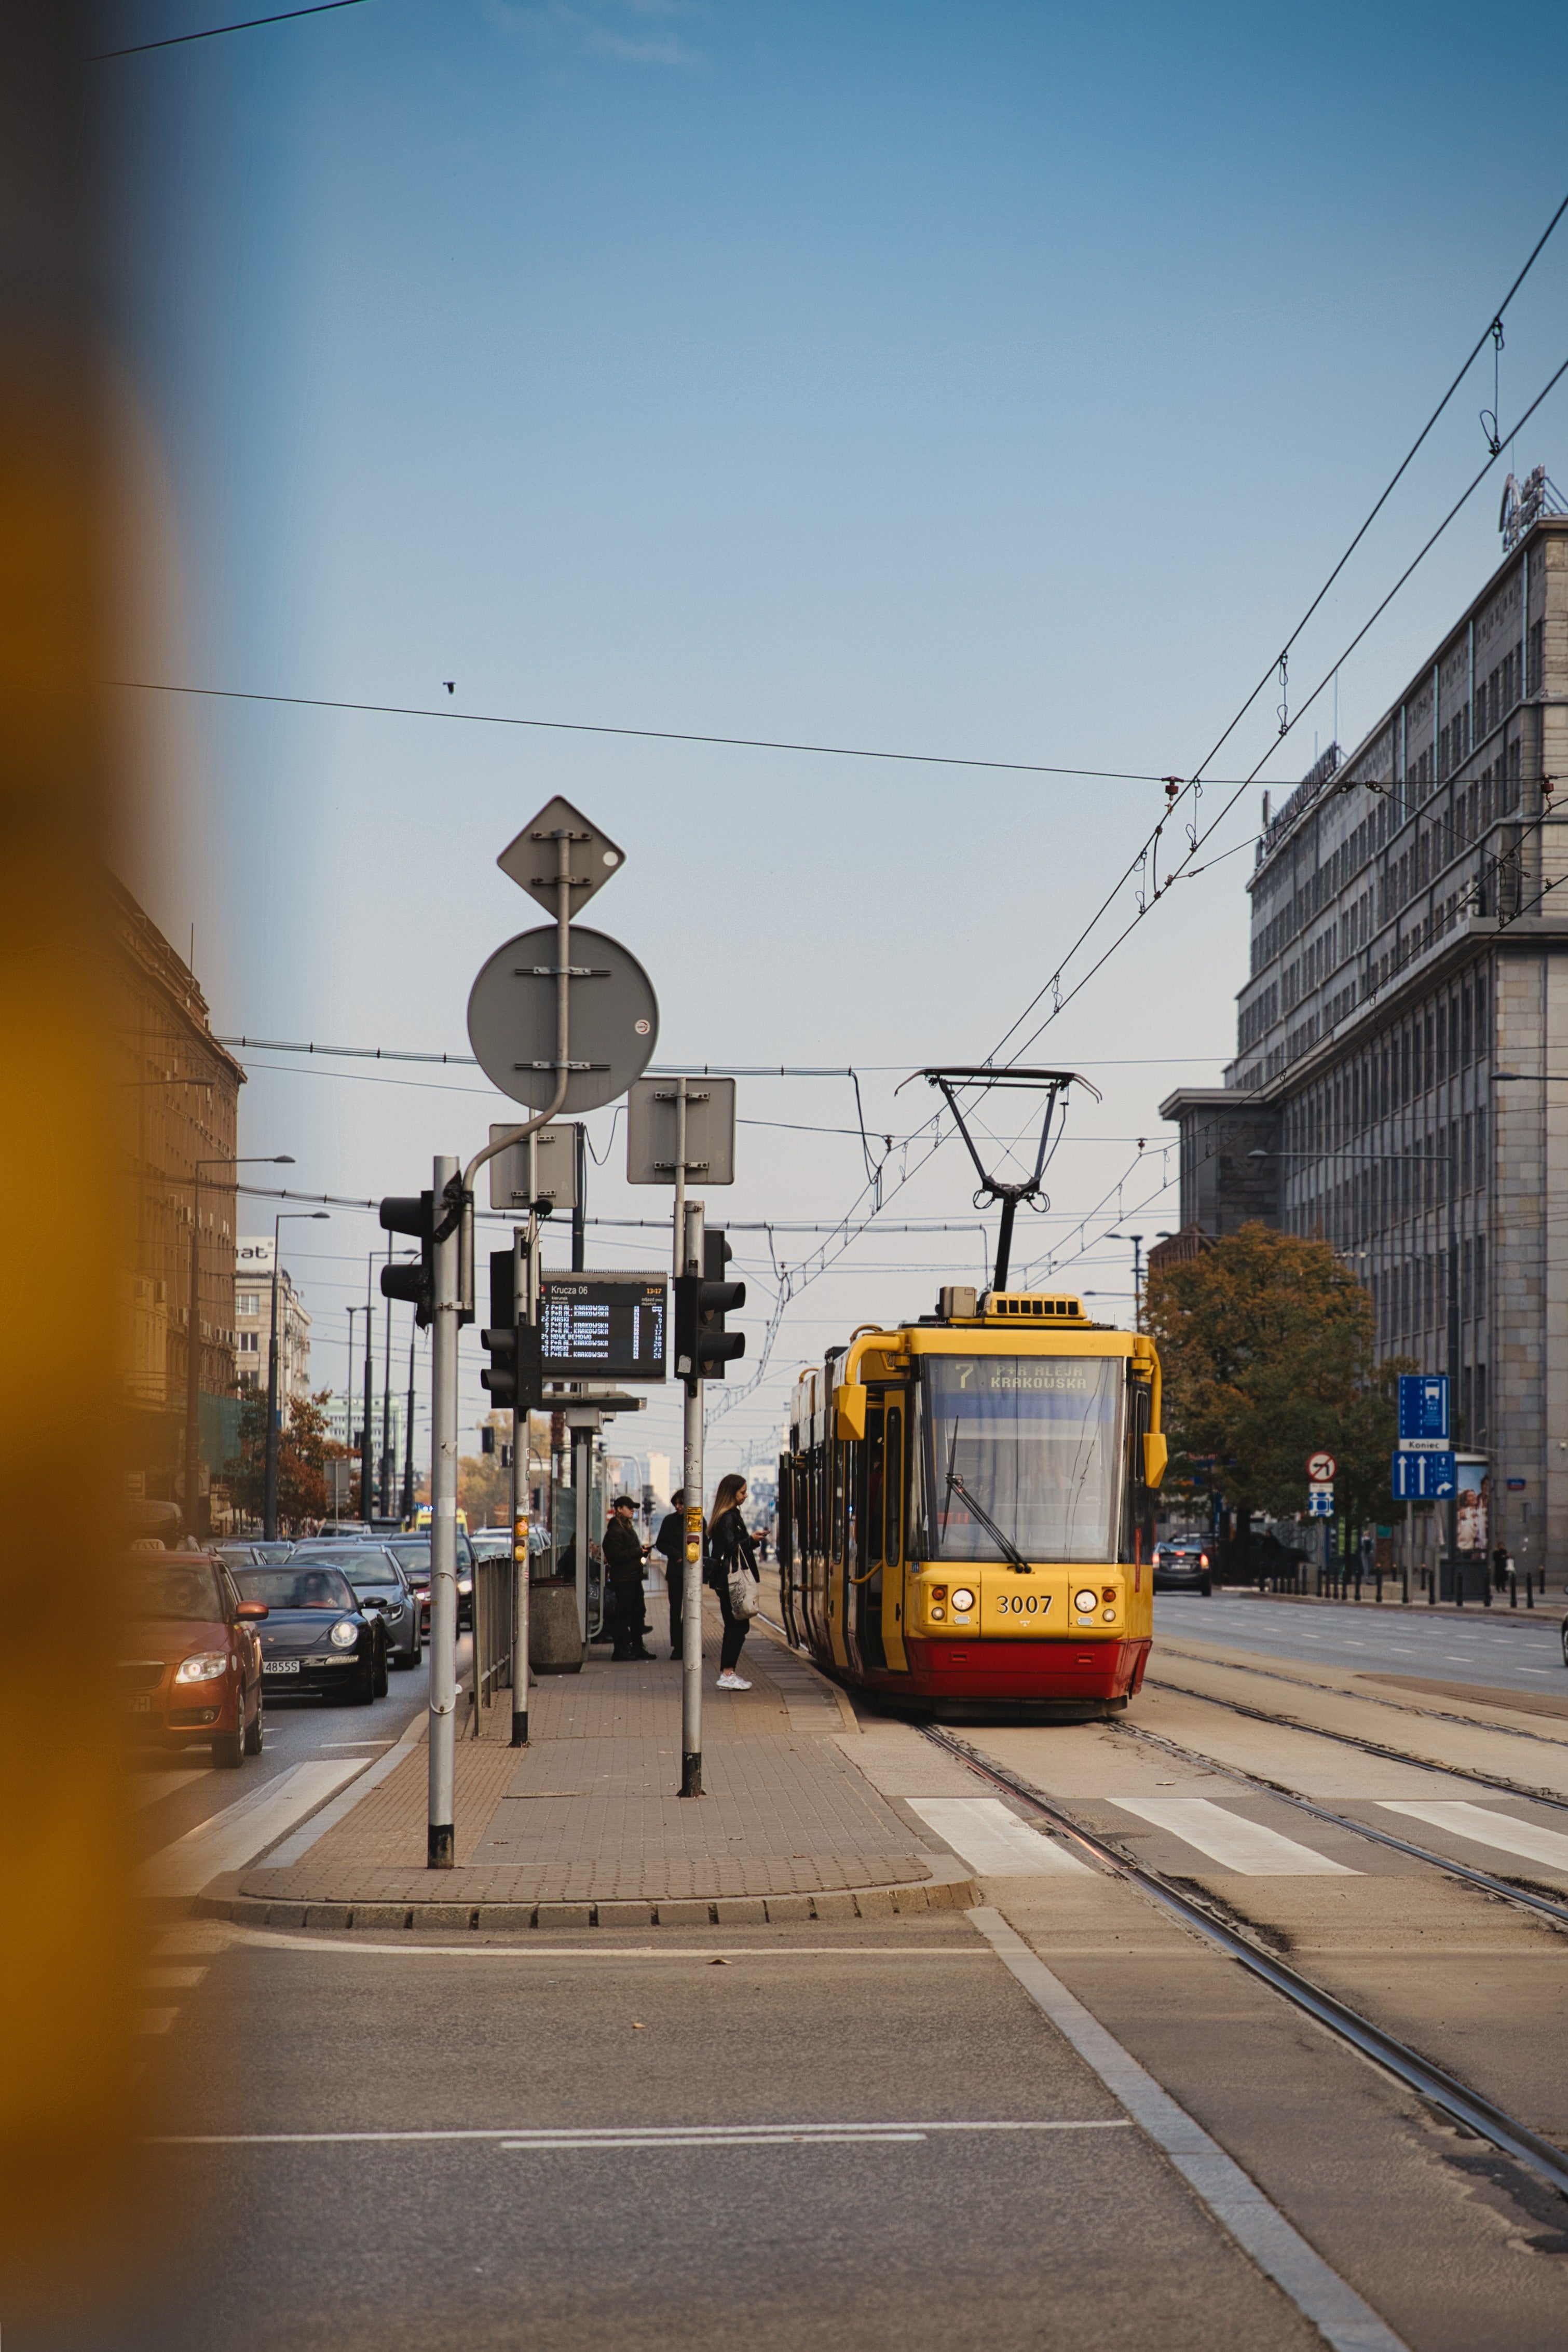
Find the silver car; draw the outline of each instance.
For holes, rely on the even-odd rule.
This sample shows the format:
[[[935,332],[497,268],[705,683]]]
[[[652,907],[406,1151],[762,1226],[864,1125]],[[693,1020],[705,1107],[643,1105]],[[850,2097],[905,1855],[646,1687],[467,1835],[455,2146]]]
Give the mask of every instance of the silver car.
[[[423,1633],[420,1605],[393,1552],[384,1544],[335,1540],[316,1545],[303,1544],[294,1551],[288,1565],[319,1565],[336,1567],[349,1580],[362,1612],[379,1616],[386,1636],[386,1664],[395,1670],[416,1668],[423,1657]]]

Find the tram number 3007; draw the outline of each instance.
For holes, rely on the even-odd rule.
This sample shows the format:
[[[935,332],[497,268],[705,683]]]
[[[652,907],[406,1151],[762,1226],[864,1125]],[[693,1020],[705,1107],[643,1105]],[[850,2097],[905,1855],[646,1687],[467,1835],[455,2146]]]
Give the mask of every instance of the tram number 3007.
[[[1039,1596],[1031,1594],[1009,1596],[1004,1594],[998,1596],[998,1613],[1047,1613],[1051,1604],[1051,1596]]]

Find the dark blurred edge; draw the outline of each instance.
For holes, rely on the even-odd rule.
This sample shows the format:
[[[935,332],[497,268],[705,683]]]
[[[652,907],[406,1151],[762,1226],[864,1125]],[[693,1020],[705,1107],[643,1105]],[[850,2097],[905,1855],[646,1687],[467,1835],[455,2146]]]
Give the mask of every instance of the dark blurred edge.
[[[125,1225],[110,1064],[118,1010],[106,945],[106,845],[131,836],[131,789],[100,690],[108,672],[116,485],[96,235],[101,159],[85,79],[91,13],[66,0],[0,0],[0,1061],[7,1111],[0,1158],[5,1245],[0,1336],[0,1801],[6,1834],[0,1856],[0,2318],[7,2351],[34,2340],[102,2342],[92,2315],[153,2236],[131,2197],[138,2074],[132,2020],[139,1950],[129,1898],[113,1666],[112,1534],[120,1491],[120,1342]]]

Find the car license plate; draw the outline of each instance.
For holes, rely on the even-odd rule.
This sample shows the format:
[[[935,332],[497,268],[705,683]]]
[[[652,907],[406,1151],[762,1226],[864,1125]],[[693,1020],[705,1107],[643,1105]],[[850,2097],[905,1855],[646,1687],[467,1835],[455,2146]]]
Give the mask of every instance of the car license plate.
[[[268,1660],[264,1662],[263,1670],[266,1675],[276,1675],[298,1674],[300,1670],[300,1662],[297,1660]]]
[[[143,1695],[131,1697],[127,1703],[128,1710],[133,1714],[144,1715],[152,1713],[153,1702],[151,1696]]]

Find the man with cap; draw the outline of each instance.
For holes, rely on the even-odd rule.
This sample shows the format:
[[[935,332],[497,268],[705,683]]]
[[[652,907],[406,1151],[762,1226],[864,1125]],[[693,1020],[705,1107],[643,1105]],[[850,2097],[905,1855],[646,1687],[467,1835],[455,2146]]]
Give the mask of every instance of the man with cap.
[[[643,1561],[649,1548],[643,1545],[633,1526],[634,1501],[624,1494],[616,1498],[603,1536],[602,1553],[614,1603],[614,1662],[646,1661],[653,1657],[643,1643],[646,1628],[643,1588]]]

